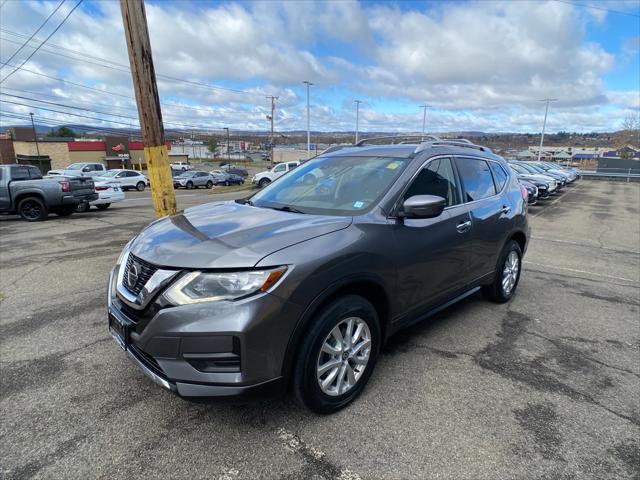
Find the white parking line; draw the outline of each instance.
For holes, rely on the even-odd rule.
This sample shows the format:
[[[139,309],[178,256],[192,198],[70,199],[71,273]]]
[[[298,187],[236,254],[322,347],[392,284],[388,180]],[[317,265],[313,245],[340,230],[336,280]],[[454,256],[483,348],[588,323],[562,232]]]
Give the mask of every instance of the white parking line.
[[[616,280],[620,280],[633,283],[639,283],[639,279],[631,279],[623,277],[613,276],[609,275],[605,275],[598,273],[576,269],[555,266],[555,265],[542,264],[528,261],[525,261],[522,263],[536,266],[553,269],[585,274],[594,276]]]
[[[548,210],[548,209],[553,207],[556,203],[565,198],[570,194],[575,192],[579,190],[583,187],[583,184],[581,184],[577,186],[574,186],[571,190],[567,191],[561,196],[557,198],[549,204],[544,206],[546,207],[540,211],[536,213],[531,215],[532,218],[536,217]]]
[[[566,240],[559,239],[555,239],[544,237],[532,236],[531,238],[535,240],[547,241],[549,242],[566,244],[584,247],[594,248],[602,250],[607,250],[620,253],[625,253],[636,254],[640,255],[640,251],[630,251],[601,246],[593,244],[588,244]]]

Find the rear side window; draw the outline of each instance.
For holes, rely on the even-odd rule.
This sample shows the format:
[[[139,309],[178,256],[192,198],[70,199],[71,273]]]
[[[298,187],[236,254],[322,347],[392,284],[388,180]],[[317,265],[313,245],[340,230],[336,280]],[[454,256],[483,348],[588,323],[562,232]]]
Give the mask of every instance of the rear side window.
[[[295,168],[296,166],[297,168],[297,163],[288,163],[287,166],[288,164],[288,169],[290,170]]]
[[[491,172],[488,163],[482,159],[464,158],[455,158],[465,195],[464,201],[469,202],[478,200],[495,195],[496,192]]]
[[[446,200],[446,206],[451,206],[460,203],[458,199],[458,191],[454,173],[450,158],[440,158],[431,161],[422,169],[406,192],[403,199],[404,200],[416,195],[434,195],[442,197]]]
[[[508,175],[500,164],[494,162],[490,162],[490,165],[493,172],[496,189],[499,193],[503,189],[508,179]]]
[[[25,180],[30,178],[29,171],[30,170],[26,167],[16,167],[12,169],[12,174],[11,176],[12,180]]]

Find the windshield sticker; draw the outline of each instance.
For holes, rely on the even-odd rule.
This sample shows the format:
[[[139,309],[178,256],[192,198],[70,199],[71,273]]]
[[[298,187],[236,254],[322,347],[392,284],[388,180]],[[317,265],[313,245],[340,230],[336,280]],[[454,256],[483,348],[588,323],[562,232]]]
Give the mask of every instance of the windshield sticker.
[[[353,208],[355,208],[359,209],[363,207],[365,202],[357,201],[353,203]]]
[[[389,169],[393,170],[397,168],[398,168],[399,165],[397,164],[398,163],[392,162],[388,164],[387,164],[386,168]]]

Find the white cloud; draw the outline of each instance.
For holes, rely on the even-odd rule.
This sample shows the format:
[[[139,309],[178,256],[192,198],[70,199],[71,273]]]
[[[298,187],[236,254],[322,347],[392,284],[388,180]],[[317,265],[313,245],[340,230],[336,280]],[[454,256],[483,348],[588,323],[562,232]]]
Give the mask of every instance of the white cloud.
[[[602,78],[614,68],[614,55],[584,39],[588,24],[607,22],[606,11],[580,8],[561,2],[477,2],[430,4],[429,11],[405,10],[386,5],[342,1],[338,2],[269,2],[216,4],[147,2],[147,13],[160,94],[165,104],[163,111],[166,122],[222,127],[267,129],[268,95],[278,95],[277,129],[299,129],[305,126],[305,103],[301,82],[307,79],[314,82],[314,99],[329,98],[327,104],[315,101],[311,120],[314,130],[352,129],[355,121],[352,100],[356,95],[370,104],[361,111],[361,127],[372,130],[417,130],[421,115],[388,111],[386,99],[401,103],[427,102],[437,108],[430,115],[430,125],[439,130],[537,131],[542,117],[540,99],[549,96],[561,99],[553,107],[549,125],[564,130],[604,130],[616,128],[620,112],[639,107],[638,91],[606,91]],[[89,85],[120,97],[83,89],[25,72],[17,72],[2,86],[50,95],[62,103],[88,106],[124,115],[136,115],[119,4],[115,2],[97,2],[77,10],[49,43],[24,68]],[[3,8],[0,22],[3,29],[29,35],[56,5],[50,2],[8,2]],[[4,32],[0,44],[0,57],[5,60],[24,38]],[[245,94],[172,81],[162,75],[241,89]],[[84,52],[81,56],[93,64],[58,56],[51,52],[80,57],[57,46]],[[637,55],[637,37],[622,50],[621,56]],[[45,36],[63,15],[61,11],[43,32]],[[56,115],[76,123],[81,119]],[[27,48],[14,62],[31,52]],[[98,65],[109,59],[108,68]],[[2,103],[5,112],[13,109]]]

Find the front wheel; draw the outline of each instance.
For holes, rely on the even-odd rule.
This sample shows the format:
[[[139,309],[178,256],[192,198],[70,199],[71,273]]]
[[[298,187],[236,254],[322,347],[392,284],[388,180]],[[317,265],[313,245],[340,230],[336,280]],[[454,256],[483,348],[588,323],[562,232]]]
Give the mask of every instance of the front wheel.
[[[490,300],[497,303],[504,303],[510,300],[515,293],[519,281],[522,261],[522,250],[517,242],[510,240],[507,244],[500,255],[493,282],[482,287],[482,291],[485,297]]]
[[[99,210],[105,210],[109,208],[111,204],[110,203],[106,203],[104,204],[100,204],[96,205],[96,208]]]
[[[194,184],[190,181],[188,183],[187,181],[186,188],[188,189],[192,189],[194,188]]]
[[[212,181],[208,181],[206,185],[207,190],[208,189],[211,189],[213,187],[213,183]]]
[[[264,178],[260,180],[258,184],[259,187],[262,188],[266,187],[270,182],[270,180],[266,178]]]
[[[89,211],[90,207],[90,204],[87,202],[82,202],[80,203],[74,207],[74,211],[78,213],[83,213]]]
[[[136,186],[137,191],[141,191],[140,192],[144,191],[146,187],[145,183],[141,181],[142,182],[138,182]]]
[[[293,391],[298,402],[316,412],[326,414],[335,412],[345,407],[362,392],[375,366],[380,346],[381,339],[379,319],[375,309],[365,298],[355,295],[346,295],[330,303],[317,314],[302,341],[293,373]]]

